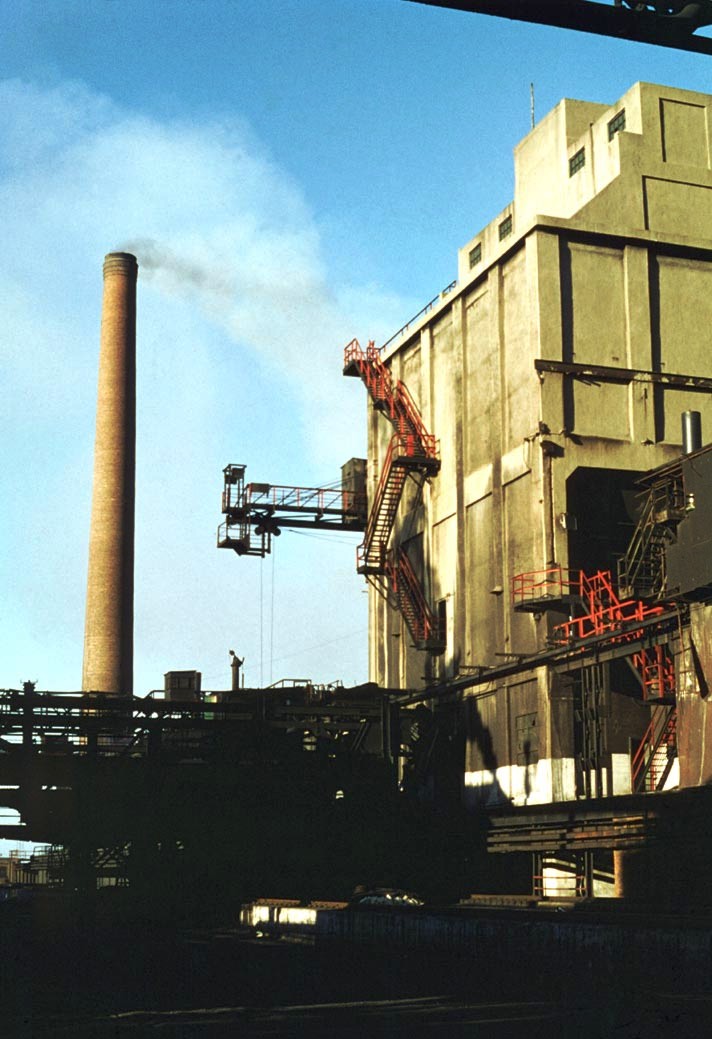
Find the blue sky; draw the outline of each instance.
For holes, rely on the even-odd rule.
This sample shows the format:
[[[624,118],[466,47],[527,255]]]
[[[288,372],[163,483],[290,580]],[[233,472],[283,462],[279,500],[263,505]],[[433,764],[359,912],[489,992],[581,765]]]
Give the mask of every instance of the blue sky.
[[[512,149],[530,128],[529,82],[534,82],[538,118],[565,96],[612,103],[639,79],[712,92],[712,58],[392,0],[16,0],[0,6],[0,204],[5,232],[0,262],[2,401],[0,686],[15,687],[27,677],[50,689],[76,689],[80,685],[102,260],[114,248],[133,248],[139,257],[136,693],[161,686],[165,670],[198,667],[208,689],[229,683],[229,647],[244,657],[248,685],[294,676],[351,683],[366,680],[366,594],[354,568],[356,537],[285,534],[264,564],[215,549],[223,465],[243,461],[251,480],[310,485],[335,481],[342,461],[365,452],[365,390],[341,375],[342,347],[354,336],[384,340],[456,276],[456,251],[513,196]]]

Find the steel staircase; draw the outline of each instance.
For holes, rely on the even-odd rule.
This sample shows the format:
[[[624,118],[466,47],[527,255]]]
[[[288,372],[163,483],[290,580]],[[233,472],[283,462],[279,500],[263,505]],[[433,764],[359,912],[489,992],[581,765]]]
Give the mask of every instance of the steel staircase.
[[[632,792],[654,792],[663,789],[677,754],[676,725],[677,716],[676,699],[676,676],[675,661],[668,644],[658,644],[633,654],[633,664],[639,675],[643,691],[643,699],[651,705],[651,720],[631,763]],[[599,572],[591,578],[582,577],[582,586],[589,601],[594,630],[600,632],[628,617],[631,605],[635,613],[636,604],[621,602],[614,590],[609,572]],[[642,602],[637,604],[641,621],[644,615],[655,614],[660,607],[647,606]]]
[[[634,534],[626,553],[618,562],[618,585],[622,597],[657,598],[665,593],[665,546],[675,540],[677,525],[685,515],[683,486],[680,472],[675,468],[667,477],[649,487]]]
[[[408,474],[424,477],[437,474],[440,467],[436,439],[427,430],[415,404],[404,383],[393,378],[372,340],[365,351],[355,339],[345,349],[344,374],[360,377],[366,386],[375,408],[383,413],[395,429],[388,448],[366,525],[364,539],[357,551],[357,571],[365,576],[401,613],[417,648],[440,652],[444,649],[444,639],[418,579],[405,553],[399,549],[395,556],[389,553],[389,543]]]
[[[420,459],[423,467],[430,473],[438,472],[440,465],[437,455],[437,441],[426,429],[422,419],[404,383],[400,380],[394,380],[390,371],[382,361],[379,350],[371,340],[365,352],[355,338],[345,349],[344,374],[361,376],[372,399],[375,408],[383,412],[392,424],[407,448],[408,456]]]
[[[618,585],[623,595],[639,586],[650,587],[654,583],[654,575],[656,567],[652,566],[649,549],[655,527],[653,520],[653,499],[651,493],[647,498],[632,538],[625,555],[618,562]]]
[[[362,574],[385,574],[387,545],[401,499],[404,485],[408,475],[406,456],[402,452],[404,448],[401,437],[396,433],[391,439],[368,519],[363,543],[357,548],[357,571]]]
[[[632,759],[631,766],[632,792],[653,792],[663,789],[677,754],[676,724],[677,720],[676,693],[676,672],[675,659],[668,644],[660,644],[633,655],[633,663],[639,674],[643,690],[643,697],[651,706],[651,720]]]
[[[633,756],[631,763],[632,792],[656,791],[662,789],[667,780],[677,753],[676,736],[676,696],[677,678],[675,657],[671,642],[667,641],[643,648],[631,654],[633,666],[641,682],[643,699],[651,708],[651,720]],[[554,643],[574,644],[579,640],[610,633],[611,641],[628,640],[641,634],[631,626],[637,621],[642,623],[666,615],[666,607],[658,603],[646,603],[641,600],[621,600],[615,590],[609,571],[601,571],[589,577],[581,571],[578,583],[581,607],[586,613],[574,617],[553,629]]]
[[[676,705],[654,704],[650,723],[632,760],[631,771],[633,793],[654,792],[663,789],[677,754],[676,737],[677,709]]]
[[[389,582],[389,588],[404,619],[417,649],[428,649],[435,652],[445,650],[445,632],[441,631],[438,619],[431,609],[424,596],[420,583],[407,555],[402,549],[398,549],[394,560],[387,561],[386,570]]]
[[[664,644],[658,644],[650,649],[644,649],[633,655],[633,663],[640,676],[643,689],[643,698],[647,701],[659,701],[674,702],[676,691],[676,680],[675,663],[668,646]]]

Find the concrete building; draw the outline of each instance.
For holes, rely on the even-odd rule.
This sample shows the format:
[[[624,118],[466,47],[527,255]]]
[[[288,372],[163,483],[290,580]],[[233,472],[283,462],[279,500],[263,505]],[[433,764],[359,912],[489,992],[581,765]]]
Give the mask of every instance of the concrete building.
[[[440,470],[407,482],[390,533],[388,552],[406,555],[445,638],[432,652],[419,650],[385,569],[370,596],[370,678],[384,686],[413,690],[543,651],[570,616],[570,574],[612,571],[631,540],[636,522],[635,483],[643,474],[681,456],[680,413],[699,410],[705,435],[712,434],[710,363],[712,344],[712,96],[639,82],[612,106],[564,99],[515,147],[515,200],[458,251],[458,280],[386,345],[380,356],[394,382],[402,379],[439,448]],[[463,796],[471,805],[528,805],[631,792],[631,754],[649,726],[651,710],[624,661],[584,669],[576,679],[544,665],[476,688],[464,700]],[[369,497],[374,502],[392,432],[376,405],[369,416]],[[680,781],[676,760],[664,779],[668,788]],[[537,587],[550,602],[535,609]]]

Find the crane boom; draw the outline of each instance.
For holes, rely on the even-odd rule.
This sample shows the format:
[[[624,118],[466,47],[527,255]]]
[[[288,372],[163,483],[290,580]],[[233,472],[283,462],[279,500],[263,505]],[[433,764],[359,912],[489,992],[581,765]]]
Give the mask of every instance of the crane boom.
[[[640,3],[629,0],[547,0],[546,4],[538,0],[407,0],[412,2],[572,29],[634,41],[712,54],[712,39],[695,35],[696,30],[712,23],[712,0],[665,2]]]

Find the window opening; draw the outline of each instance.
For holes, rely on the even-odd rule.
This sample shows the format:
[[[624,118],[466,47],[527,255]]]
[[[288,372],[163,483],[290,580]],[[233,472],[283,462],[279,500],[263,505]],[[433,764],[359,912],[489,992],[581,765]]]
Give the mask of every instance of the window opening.
[[[438,600],[437,607],[437,611],[438,635],[444,644],[447,638],[447,599]]]
[[[569,176],[572,177],[581,169],[585,166],[585,148],[582,148],[569,158]]]
[[[615,135],[626,128],[625,108],[614,116],[608,123],[608,137],[609,141],[612,141]]]

